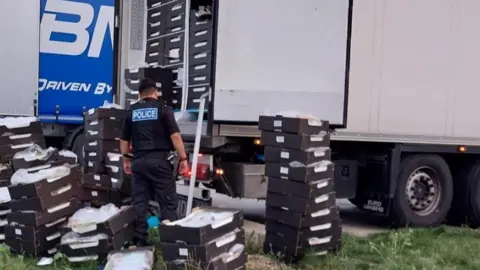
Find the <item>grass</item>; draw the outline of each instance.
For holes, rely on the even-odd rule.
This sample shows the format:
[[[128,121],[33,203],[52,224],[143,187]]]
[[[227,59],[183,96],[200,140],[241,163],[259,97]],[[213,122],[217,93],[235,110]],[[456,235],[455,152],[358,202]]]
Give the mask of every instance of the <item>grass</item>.
[[[480,269],[480,231],[464,228],[440,227],[432,229],[405,229],[383,233],[363,238],[344,235],[344,242],[342,250],[337,254],[321,258],[306,257],[298,266],[287,266],[275,260],[269,255],[261,254],[261,249],[251,245],[247,246],[250,254],[248,269],[258,270],[279,269],[305,269],[309,270],[326,269],[353,269],[404,270],[457,269]],[[0,269],[23,270],[43,269],[88,270],[97,269],[96,265],[92,263],[77,265],[70,265],[62,255],[57,256],[53,266],[37,267],[35,261],[10,254],[5,247],[0,247]],[[153,233],[150,240],[153,245],[158,242],[158,233]],[[163,263],[159,259],[154,269],[162,269]],[[156,255],[161,258],[160,254]]]

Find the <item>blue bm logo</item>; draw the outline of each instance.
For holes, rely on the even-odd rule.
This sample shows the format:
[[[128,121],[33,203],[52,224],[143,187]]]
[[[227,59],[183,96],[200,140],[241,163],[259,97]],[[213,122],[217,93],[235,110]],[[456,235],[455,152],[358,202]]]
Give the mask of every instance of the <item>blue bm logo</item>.
[[[133,115],[132,120],[134,122],[138,121],[157,120],[158,118],[158,109],[156,108],[146,108],[144,109],[138,109],[133,111]]]

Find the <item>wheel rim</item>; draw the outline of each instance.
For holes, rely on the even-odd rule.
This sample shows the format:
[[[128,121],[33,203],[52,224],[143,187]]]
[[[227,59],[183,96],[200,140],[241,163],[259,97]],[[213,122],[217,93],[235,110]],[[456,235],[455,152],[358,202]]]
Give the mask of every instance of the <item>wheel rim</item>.
[[[429,167],[422,167],[415,170],[408,178],[406,186],[406,196],[410,207],[417,215],[424,216],[428,215],[435,211],[439,205],[441,194],[441,185],[436,171]]]

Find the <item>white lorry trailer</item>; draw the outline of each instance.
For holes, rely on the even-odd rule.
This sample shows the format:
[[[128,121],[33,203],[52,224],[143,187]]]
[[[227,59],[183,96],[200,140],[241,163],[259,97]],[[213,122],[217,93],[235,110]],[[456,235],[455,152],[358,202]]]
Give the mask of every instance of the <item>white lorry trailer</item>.
[[[211,52],[210,95],[202,131],[201,150],[205,164],[213,172],[215,167],[224,170],[222,177],[209,181],[208,186],[232,196],[264,199],[266,182],[261,157],[263,150],[257,125],[259,115],[287,110],[308,113],[332,123],[332,156],[336,164],[335,183],[338,198],[349,199],[360,208],[391,218],[400,225],[434,226],[443,222],[452,208],[456,218],[467,218],[473,224],[480,224],[479,182],[480,178],[480,127],[472,120],[480,111],[476,101],[480,98],[478,68],[480,38],[474,34],[480,19],[475,13],[480,3],[467,0],[363,0],[359,1],[337,0],[305,0],[292,2],[287,0],[223,0],[213,2]],[[121,69],[143,61],[143,52],[129,50],[129,39],[122,39]],[[166,1],[148,1],[144,28],[150,29],[149,17],[157,8],[169,6]],[[196,125],[195,121],[181,123],[182,134],[192,143]],[[127,24],[132,13],[124,10],[122,24]],[[127,6],[136,0],[124,1]]]
[[[263,150],[257,125],[259,115],[287,110],[308,113],[330,122],[332,126],[332,156],[336,164],[335,183],[338,198],[347,198],[362,209],[393,218],[396,223],[423,226],[433,226],[442,223],[450,210],[452,218],[466,218],[473,224],[480,225],[480,203],[477,199],[479,194],[480,126],[474,125],[473,116],[480,113],[480,106],[475,105],[480,94],[476,89],[480,84],[477,68],[480,40],[475,33],[480,20],[476,13],[480,3],[470,0],[303,0],[294,2],[286,0],[214,0],[212,4],[212,16],[208,21],[207,72],[202,75],[207,82],[195,86],[195,80],[182,90],[180,112],[190,111],[199,104],[193,90],[203,86],[210,93],[201,134],[202,165],[196,177],[210,187],[235,197],[264,198],[266,182],[262,160]],[[85,42],[85,36],[96,40],[103,35],[99,32],[114,33],[111,67],[114,89],[100,93],[112,95],[119,102],[126,100],[124,70],[143,61],[152,66],[147,50],[148,46],[188,30],[191,34],[199,29],[197,22],[182,25],[178,31],[154,36],[157,25],[148,21],[169,7],[188,6],[185,1],[135,0],[111,1],[73,0],[42,0],[36,10],[44,10],[47,4],[52,36],[57,32],[71,34],[59,43],[62,55],[83,56],[75,66],[66,66],[70,60],[58,61],[55,74],[60,74],[68,68],[94,77],[109,68],[96,69],[91,59],[98,59],[100,49],[111,43]],[[2,36],[9,38],[0,45],[2,70],[0,106],[8,110],[2,114],[41,114],[33,107],[37,88],[31,88],[39,78],[35,65],[42,67],[34,44],[42,38],[31,29],[40,27],[35,12],[22,11],[20,1],[7,1],[14,9],[1,19],[4,26],[15,24],[16,28],[1,28]],[[193,143],[196,124],[195,120],[179,122],[186,141]],[[50,89],[56,93],[69,92],[80,93],[81,85],[61,84]],[[75,128],[66,145],[82,142],[81,128]],[[55,103],[47,106],[58,119],[63,109]],[[108,9],[101,5],[115,6],[115,20],[105,18]],[[167,17],[172,23],[186,17],[187,12],[181,12],[174,17]],[[77,2],[79,8],[72,9],[63,2]],[[218,173],[214,179],[208,177],[207,171]],[[159,66],[177,68],[183,63]],[[98,77],[94,83],[97,87],[103,81]],[[65,96],[57,101],[76,100]],[[113,97],[96,98],[98,103]],[[82,105],[71,114],[78,114],[82,109]],[[76,50],[80,42],[84,50]],[[14,108],[23,104],[22,111]],[[64,19],[67,23],[54,24]]]

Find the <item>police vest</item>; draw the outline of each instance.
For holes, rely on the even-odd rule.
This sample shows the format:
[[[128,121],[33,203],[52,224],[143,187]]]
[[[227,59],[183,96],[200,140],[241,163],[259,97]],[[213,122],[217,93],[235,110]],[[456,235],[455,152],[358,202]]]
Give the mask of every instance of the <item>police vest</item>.
[[[173,149],[173,146],[169,134],[168,134],[163,121],[162,112],[166,105],[162,102],[152,98],[148,98],[139,101],[131,106],[130,110],[132,122],[132,136],[131,141],[133,153],[148,151],[169,151]]]

